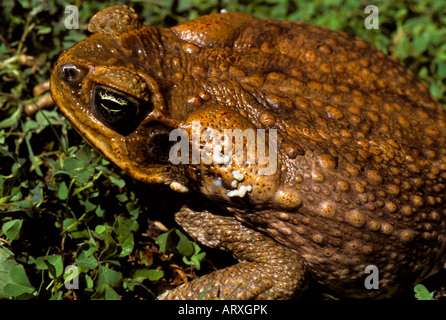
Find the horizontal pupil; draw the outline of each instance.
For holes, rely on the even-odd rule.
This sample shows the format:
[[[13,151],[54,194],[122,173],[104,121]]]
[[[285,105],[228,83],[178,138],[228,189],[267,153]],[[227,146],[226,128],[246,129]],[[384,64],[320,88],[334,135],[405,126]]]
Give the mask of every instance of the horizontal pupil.
[[[97,88],[96,95],[96,109],[99,114],[103,120],[113,127],[127,124],[135,118],[137,114],[137,108],[134,103],[131,102],[123,96],[118,93],[112,92],[107,90],[103,88]]]
[[[127,105],[130,103],[125,99],[124,99],[121,97],[117,96],[117,95],[110,92],[108,92],[104,90],[100,90],[99,93],[100,98],[101,96],[101,100],[108,100],[113,103],[115,103],[121,106]],[[117,108],[116,110],[118,110]]]

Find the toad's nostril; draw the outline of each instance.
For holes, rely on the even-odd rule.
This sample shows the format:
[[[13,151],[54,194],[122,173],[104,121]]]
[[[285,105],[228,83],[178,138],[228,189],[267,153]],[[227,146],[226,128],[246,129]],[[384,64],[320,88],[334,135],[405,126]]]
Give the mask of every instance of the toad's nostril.
[[[81,69],[73,64],[71,63],[66,63],[60,67],[60,71],[62,79],[67,82],[78,82],[81,78],[83,73]]]

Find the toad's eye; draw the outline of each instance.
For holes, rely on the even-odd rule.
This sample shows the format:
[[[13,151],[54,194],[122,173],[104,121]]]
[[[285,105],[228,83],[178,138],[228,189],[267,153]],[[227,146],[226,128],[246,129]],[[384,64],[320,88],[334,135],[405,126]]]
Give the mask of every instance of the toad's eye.
[[[120,131],[125,131],[130,129],[129,127],[136,122],[139,112],[140,106],[140,102],[124,93],[113,89],[102,86],[96,86],[94,94],[93,109],[97,118],[113,129]]]

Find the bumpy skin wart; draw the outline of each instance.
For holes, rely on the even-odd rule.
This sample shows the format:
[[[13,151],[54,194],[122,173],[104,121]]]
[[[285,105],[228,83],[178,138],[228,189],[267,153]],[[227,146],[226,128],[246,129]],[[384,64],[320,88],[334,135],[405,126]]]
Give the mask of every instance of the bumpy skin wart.
[[[213,201],[219,210],[208,208],[195,213],[185,206],[176,216],[178,222],[194,237],[206,245],[231,251],[241,263],[216,272],[164,294],[165,298],[198,298],[210,282],[214,283],[205,297],[224,297],[233,292],[233,298],[288,298],[306,289],[306,272],[317,281],[343,295],[355,297],[386,298],[408,288],[434,270],[444,255],[446,243],[446,214],[445,197],[446,163],[446,115],[444,109],[429,93],[426,85],[416,80],[413,74],[392,58],[368,46],[361,40],[348,38],[345,34],[297,22],[265,20],[239,13],[215,14],[188,21],[170,29],[142,26],[136,14],[127,6],[114,6],[98,13],[91,22],[89,30],[95,33],[62,54],[54,68],[51,80],[52,96],[62,111],[84,137],[107,157],[134,178],[152,184],[165,184],[180,192],[196,192]],[[261,175],[262,165],[234,160],[227,163],[197,163],[173,165],[168,158],[170,147],[168,136],[172,129],[182,129],[190,135],[195,128],[192,123],[200,123],[199,132],[203,134],[209,128],[222,132],[226,129],[277,129],[277,170],[268,175]],[[364,287],[365,267],[373,264],[379,268],[379,290],[368,290]],[[239,191],[242,186],[251,188],[242,196],[235,196],[230,191]]]

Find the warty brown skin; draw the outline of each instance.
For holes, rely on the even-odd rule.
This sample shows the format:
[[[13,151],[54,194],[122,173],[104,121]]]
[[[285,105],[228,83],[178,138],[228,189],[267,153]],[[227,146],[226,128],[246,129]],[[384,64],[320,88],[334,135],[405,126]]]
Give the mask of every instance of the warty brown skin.
[[[215,14],[188,21],[169,29],[141,25],[135,13],[127,6],[114,6],[100,12],[90,21],[89,30],[95,33],[62,54],[53,70],[51,81],[52,96],[63,113],[90,143],[135,179],[152,184],[165,184],[180,192],[197,192],[219,204],[225,213],[217,215],[207,210],[197,212],[186,206],[176,215],[176,220],[190,235],[206,245],[233,252],[240,263],[195,280],[163,294],[162,298],[198,298],[212,281],[204,298],[283,299],[298,296],[307,288],[307,274],[339,294],[355,297],[385,298],[409,288],[435,270],[445,252],[446,114],[444,109],[429,93],[426,85],[392,58],[343,33],[291,21],[264,20],[240,13]],[[261,165],[244,163],[172,165],[167,159],[170,145],[166,138],[171,130],[181,127],[191,134],[193,121],[199,121],[203,129],[278,129],[278,169],[271,175],[258,175]],[[99,85],[114,89],[138,100],[140,111],[130,122],[110,125],[97,115],[94,98]],[[240,170],[244,179],[238,183],[253,187],[244,197],[229,196],[234,170]],[[365,267],[373,264],[379,268],[379,290],[365,290]]]

